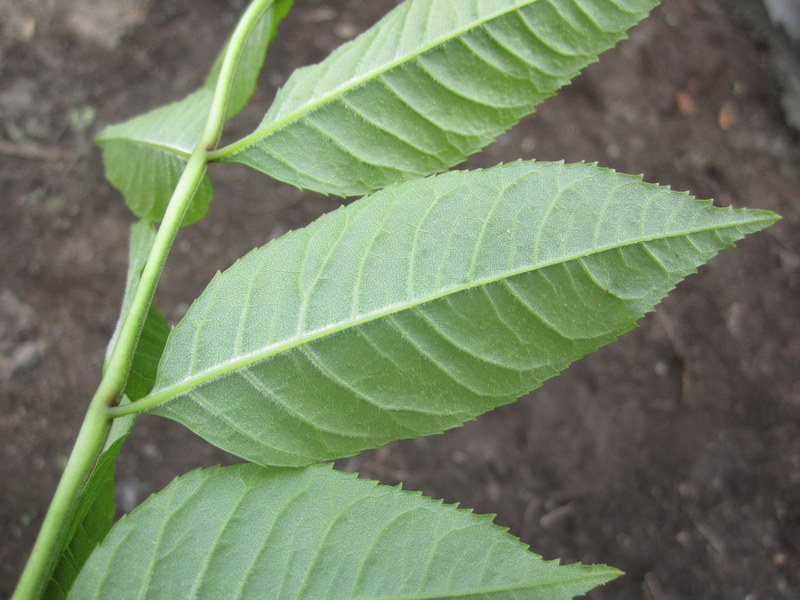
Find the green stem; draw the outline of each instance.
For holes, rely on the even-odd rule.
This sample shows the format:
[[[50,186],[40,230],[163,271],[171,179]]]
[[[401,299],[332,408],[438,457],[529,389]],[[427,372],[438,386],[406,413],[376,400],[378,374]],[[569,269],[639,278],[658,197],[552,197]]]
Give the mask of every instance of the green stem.
[[[208,154],[217,144],[224,124],[226,110],[239,60],[248,37],[260,17],[272,4],[274,0],[254,0],[241,18],[230,40],[217,83],[211,108],[203,134],[192,153],[173,193],[144,268],[128,313],[122,324],[105,373],[90,403],[74,446],[12,600],[35,600],[41,597],[65,541],[66,530],[73,515],[81,492],[101,453],[111,425],[111,417],[106,410],[121,399],[142,328],[169,253],[188,207],[207,169]]]
[[[76,506],[81,490],[97,462],[110,428],[111,420],[106,411],[109,406],[117,403],[122,395],[132,359],[144,321],[167,256],[195,190],[206,171],[205,147],[199,145],[190,158],[173,194],[145,266],[128,314],[120,329],[119,337],[110,358],[106,372],[89,406],[82,426],[30,556],[11,600],[33,600],[39,598],[64,542],[65,533]]]

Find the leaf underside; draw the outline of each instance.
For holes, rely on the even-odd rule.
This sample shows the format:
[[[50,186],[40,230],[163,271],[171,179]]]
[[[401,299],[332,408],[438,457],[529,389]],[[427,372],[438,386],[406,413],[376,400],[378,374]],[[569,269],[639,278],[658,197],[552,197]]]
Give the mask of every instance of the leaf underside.
[[[169,336],[152,393],[141,402],[154,406],[151,412],[177,420],[219,447],[256,463],[295,466],[345,456],[397,439],[439,433],[532,390],[575,360],[626,332],[679,281],[722,248],[774,221],[773,213],[713,208],[706,202],[591,165],[520,162],[481,171],[448,173],[424,180],[390,186],[253,251],[213,280]]]
[[[394,182],[446,170],[493,141],[613,45],[657,4],[656,0],[411,0],[404,2],[358,38],[338,49],[319,65],[298,69],[289,79],[254,134],[230,146],[222,160],[243,163],[280,180],[302,188],[345,196],[364,194]]]
[[[109,126],[99,132],[96,139],[103,149],[103,160],[107,178],[123,195],[130,210],[138,217],[146,221],[157,222],[162,219],[171,195],[186,165],[188,158],[201,136],[210,111],[221,62],[221,57],[215,64],[201,88],[180,101],[163,106],[119,124]],[[253,92],[266,54],[268,44],[274,35],[277,24],[288,10],[292,0],[279,0],[267,8],[250,33],[232,83],[226,118],[232,117],[246,104]],[[213,190],[209,176],[204,176],[187,211],[183,224],[189,224],[199,220],[206,214],[213,196]]]
[[[96,139],[102,148],[102,155],[106,178],[123,196],[129,209],[136,217],[149,222],[159,222],[163,217],[172,194],[188,162],[188,155],[177,154],[169,149],[126,139],[123,133],[108,129],[103,132],[119,137]],[[213,187],[209,175],[203,175],[181,224],[188,225],[198,221],[205,216],[213,198]],[[194,123],[203,121],[207,118],[211,97],[210,92],[206,95],[209,101],[204,113],[187,111],[187,115],[197,119]],[[137,127],[135,119],[126,123],[131,123],[131,132]],[[142,117],[149,117],[154,113],[148,113]]]
[[[134,401],[146,396],[151,390],[154,384],[158,367],[170,330],[170,326],[163,315],[155,304],[151,304],[138,343],[137,348],[132,361],[125,392],[130,401]]]
[[[605,566],[559,565],[557,561],[545,561],[485,517],[401,489],[387,487],[321,466],[290,470],[260,468],[254,464],[198,470],[178,479],[119,522],[85,567],[69,598],[159,598],[294,599],[452,599],[456,598],[566,600],[615,578],[620,572]]]

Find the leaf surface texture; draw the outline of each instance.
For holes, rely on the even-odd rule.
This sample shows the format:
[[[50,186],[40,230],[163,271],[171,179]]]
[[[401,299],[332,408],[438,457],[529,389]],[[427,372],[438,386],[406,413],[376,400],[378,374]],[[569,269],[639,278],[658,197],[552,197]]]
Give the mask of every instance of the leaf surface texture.
[[[320,466],[293,470],[263,469],[251,464],[194,471],[169,485],[116,525],[106,541],[92,557],[74,587],[71,598],[160,598],[293,599],[325,598],[329,600],[404,599],[565,600],[614,578],[620,572],[605,566],[559,565],[557,561],[544,561],[485,517],[395,488],[386,487]]]
[[[246,255],[212,282],[170,334],[151,394],[140,402],[159,415],[175,419],[218,446],[258,464],[295,466],[349,455],[397,439],[439,433],[532,390],[575,360],[626,332],[679,281],[722,248],[774,221],[773,213],[713,208],[706,202],[591,165],[520,162],[482,171],[456,172],[392,186],[327,215]]]
[[[624,37],[624,32],[639,21],[657,4],[656,0],[407,0],[357,39],[340,47],[319,65],[298,69],[289,79],[254,133],[220,152],[223,160],[243,163],[276,178],[302,188],[346,196],[364,194],[394,182],[445,170],[492,142],[604,52]]]

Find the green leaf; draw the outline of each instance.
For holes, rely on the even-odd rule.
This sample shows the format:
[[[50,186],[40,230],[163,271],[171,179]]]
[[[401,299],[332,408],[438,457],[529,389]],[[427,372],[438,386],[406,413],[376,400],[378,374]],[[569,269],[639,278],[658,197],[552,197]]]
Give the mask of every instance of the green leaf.
[[[182,100],[156,109],[119,124],[108,126],[98,133],[96,140],[102,147],[107,179],[123,194],[131,211],[142,220],[156,222],[162,219],[169,199],[192,151],[200,139],[211,108],[213,93],[219,73],[220,57],[202,87]],[[291,0],[280,0],[268,6],[251,31],[243,50],[231,88],[231,96],[226,112],[227,119],[239,112],[251,97],[270,42],[280,19],[285,15],[291,5]],[[205,175],[184,218],[184,225],[200,220],[206,213],[213,197],[213,189],[209,177]]]
[[[63,545],[59,553],[43,597],[49,600],[59,600],[65,598],[86,561],[111,528],[116,511],[114,480],[114,467],[116,459],[134,421],[133,415],[114,420],[104,448],[89,478],[82,488],[77,507],[69,524]]]
[[[131,124],[130,134],[108,128],[99,134],[109,136],[96,138],[103,150],[102,156],[107,179],[124,197],[128,207],[136,217],[151,222],[161,222],[173,191],[187,163],[187,155],[179,154],[178,147],[150,145],[144,140],[135,138],[135,119],[122,125]],[[188,225],[202,219],[207,212],[213,197],[213,187],[208,175],[204,175],[191,201],[181,225]],[[183,103],[177,103],[149,113],[140,118],[154,116],[159,112],[166,114],[174,108],[176,116]],[[208,113],[206,106],[203,116],[187,110],[184,116],[204,121]],[[141,128],[138,133],[146,133]],[[210,97],[210,93],[204,95]]]
[[[138,343],[132,362],[125,390],[126,396],[132,401],[137,400],[147,395],[151,390],[155,382],[157,370],[171,327],[155,304],[151,304]]]
[[[254,133],[211,156],[225,161],[242,163],[298,187],[345,196],[364,194],[394,182],[445,170],[493,141],[592,62],[624,37],[624,32],[646,16],[658,0],[461,0],[407,0],[357,39],[340,47],[320,64],[295,71]]]
[[[520,162],[483,171],[454,172],[419,181],[394,185],[325,216],[254,251],[216,277],[170,334],[152,393],[138,404],[182,423],[215,445],[256,463],[294,466],[345,456],[397,439],[442,432],[530,391],[580,357],[625,333],[686,275],[735,240],[769,225],[776,217],[770,212],[719,209],[684,194],[590,165]]]
[[[620,575],[618,570],[603,566],[561,565],[530,553],[526,546],[484,517],[396,488],[387,487],[321,466],[293,470],[263,469],[252,464],[195,471],[173,482],[118,523],[104,544],[93,554],[76,583],[70,598],[161,599],[187,598],[290,599],[461,599],[465,598],[563,600],[585,592]]]

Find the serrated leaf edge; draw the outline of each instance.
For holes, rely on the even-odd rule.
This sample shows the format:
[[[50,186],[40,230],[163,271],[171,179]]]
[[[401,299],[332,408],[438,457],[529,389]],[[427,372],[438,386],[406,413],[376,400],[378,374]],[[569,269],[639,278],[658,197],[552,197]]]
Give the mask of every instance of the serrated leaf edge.
[[[597,167],[597,163],[578,162],[565,165],[564,160],[551,163],[538,163],[566,166],[580,165],[596,167],[602,171],[629,178],[631,182],[642,183],[663,192],[673,192],[702,205],[708,211],[752,212],[756,216],[749,220],[722,225],[685,230],[679,234],[669,233],[645,237],[595,248],[590,252],[566,256],[539,264],[534,267],[513,270],[494,277],[471,281],[467,284],[449,287],[419,299],[366,314],[360,318],[310,331],[305,334],[246,355],[198,373],[138,400],[136,404],[143,407],[150,408],[190,390],[252,364],[260,362],[278,354],[348,329],[392,315],[453,294],[480,287],[518,275],[569,262],[622,247],[675,237],[682,237],[706,231],[739,227],[751,224],[775,221],[778,217],[771,212],[754,209],[735,209],[731,207],[715,207],[710,200],[697,199],[686,192],[675,192],[668,187],[642,181],[642,176],[621,173],[609,168]],[[508,165],[538,162],[518,160],[510,163],[504,163],[488,169],[479,169],[468,171],[451,171],[429,177],[450,177],[462,173],[482,172]],[[414,185],[416,181],[392,183],[377,194],[393,190],[398,187]],[[208,285],[209,289],[222,274],[219,270]],[[262,246],[241,257],[235,264],[264,247]],[[347,208],[343,206],[328,214],[332,214]],[[293,230],[283,235],[295,234],[301,230]]]

